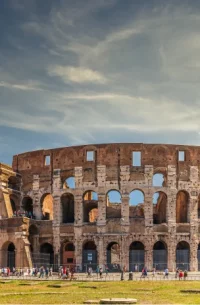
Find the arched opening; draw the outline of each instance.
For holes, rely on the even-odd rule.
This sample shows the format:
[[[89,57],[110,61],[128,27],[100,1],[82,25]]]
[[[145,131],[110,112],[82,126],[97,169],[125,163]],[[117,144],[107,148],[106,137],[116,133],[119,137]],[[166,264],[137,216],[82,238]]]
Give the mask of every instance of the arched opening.
[[[67,266],[68,267],[73,267],[71,266],[75,265],[75,247],[73,243],[72,242],[68,242],[64,245],[63,250],[63,265]]]
[[[154,244],[153,251],[153,267],[157,270],[163,271],[166,267],[167,269],[167,247],[164,242],[160,241],[158,241]]]
[[[167,221],[167,195],[163,192],[155,192],[153,196],[153,223],[156,224],[166,223]]]
[[[139,242],[140,241],[135,241],[130,245],[129,254],[129,271],[142,271],[142,270],[144,266],[144,247],[143,243]]]
[[[95,243],[93,241],[89,241],[85,243],[84,242],[82,254],[83,255],[82,259],[84,270],[85,271],[87,272],[88,268],[92,268],[94,272],[95,269],[96,271],[97,263],[97,251]]]
[[[197,251],[198,265],[198,271],[200,271],[200,244],[199,242]]]
[[[17,210],[15,201],[11,198],[10,199],[12,209],[13,215],[17,213],[16,212]]]
[[[13,269],[14,266],[15,268],[15,245],[13,243],[9,243],[7,249],[7,264],[6,266],[10,268],[11,272]]]
[[[63,185],[63,188],[66,189],[75,189],[75,179],[72,175],[71,177],[68,177],[65,181]]]
[[[110,190],[107,194],[106,200],[107,204],[106,209],[106,215],[107,219],[112,218],[121,218],[121,204],[122,202],[121,197],[121,193],[119,191],[115,190]]]
[[[142,191],[138,190],[134,190],[130,193],[129,198],[129,217],[132,218],[144,218],[144,193]]]
[[[118,243],[116,242],[111,242],[107,247],[107,266],[109,270],[109,271],[114,272],[119,272],[121,270],[120,265],[120,247]]]
[[[176,267],[182,270],[189,270],[190,252],[190,247],[188,243],[184,241],[182,241],[177,244],[176,253]]]
[[[20,180],[19,176],[11,176],[10,178],[9,176],[8,183],[8,188],[14,190],[20,191]]]
[[[98,213],[98,195],[96,192],[92,191],[86,191],[83,196],[83,220],[84,222],[88,222],[93,223],[97,221]]]
[[[189,194],[185,191],[179,191],[177,195],[176,202],[176,222],[179,223],[187,223],[188,221],[188,216],[189,198]]]
[[[23,198],[22,203],[22,207],[25,213],[25,216],[30,218],[34,218],[33,213],[33,201],[31,197],[27,196]]]
[[[41,199],[42,213],[42,220],[53,220],[53,198],[51,194],[47,194],[43,195]]]
[[[67,193],[66,193],[61,196],[62,215],[62,222],[65,223],[74,223],[74,198],[73,194]]]
[[[52,266],[54,263],[54,252],[53,247],[52,245],[48,243],[45,243],[40,246],[40,265],[47,266]]]
[[[166,179],[164,174],[160,173],[156,173],[153,175],[153,179],[152,183],[153,187],[162,187],[166,186]]]
[[[39,231],[36,225],[32,224],[31,226],[30,224],[29,231],[29,235],[34,236],[34,235],[38,235],[39,233]]]

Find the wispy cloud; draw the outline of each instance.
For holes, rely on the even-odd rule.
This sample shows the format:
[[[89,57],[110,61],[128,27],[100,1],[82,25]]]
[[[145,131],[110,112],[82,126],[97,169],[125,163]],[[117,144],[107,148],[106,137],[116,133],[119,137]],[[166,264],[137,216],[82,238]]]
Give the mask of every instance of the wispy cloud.
[[[92,83],[103,84],[107,82],[107,80],[104,76],[104,75],[97,71],[96,71],[82,67],[78,67],[66,66],[68,67],[63,66],[59,66],[55,65],[57,66],[51,66],[48,68],[48,72],[50,76],[56,76],[60,77],[63,81],[67,83],[70,81],[70,82],[81,83]]]
[[[187,5],[186,1],[177,1],[166,4],[162,1],[154,1],[145,6],[134,1],[108,0],[65,1],[52,2],[52,6],[36,10],[35,1],[31,1],[34,10],[29,10],[25,0],[13,2],[12,15],[15,11],[17,15],[14,26],[6,26],[6,34],[1,37],[2,45],[0,55],[1,120],[0,126],[9,127],[42,135],[45,144],[47,135],[59,137],[58,142],[64,145],[66,137],[69,145],[91,142],[115,141],[133,141],[133,135],[137,134],[145,141],[150,141],[153,136],[163,142],[177,141],[193,142],[199,144],[200,125],[199,121],[200,111],[199,73],[200,61],[200,8],[197,2]],[[187,133],[193,136],[187,137],[179,136]]]
[[[29,82],[25,84],[21,84],[11,83],[0,81],[0,87],[4,87],[8,89],[16,90],[29,91],[41,91],[43,90],[39,87],[38,83],[32,82],[29,81]]]

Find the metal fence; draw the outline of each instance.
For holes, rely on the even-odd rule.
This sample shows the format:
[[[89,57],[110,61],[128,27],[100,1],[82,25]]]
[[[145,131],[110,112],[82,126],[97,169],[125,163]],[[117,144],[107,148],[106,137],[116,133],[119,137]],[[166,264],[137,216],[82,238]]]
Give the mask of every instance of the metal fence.
[[[167,268],[167,250],[154,250],[153,253],[153,267],[157,270],[162,271]]]
[[[187,250],[177,250],[176,253],[176,267],[183,270],[189,270],[190,264],[189,265],[190,258],[190,254],[189,250],[185,249]]]
[[[84,250],[82,256],[82,264],[65,263],[61,261],[59,254],[41,253],[31,253],[31,256],[33,267],[52,267],[56,273],[59,269],[60,265],[61,265],[67,268],[73,268],[77,272],[83,272],[87,273],[90,267],[95,274],[98,266],[97,255],[97,250]],[[23,267],[25,262],[27,261],[26,253],[23,251],[10,251],[0,250],[0,267],[10,267],[11,270],[14,267]],[[129,266],[126,266],[128,271],[140,271],[144,268],[145,250],[131,250],[129,253]],[[184,270],[190,270],[190,254],[189,250],[176,250],[176,260],[172,263],[174,271],[177,268]],[[153,250],[153,263],[152,267],[155,267],[157,271],[163,271],[167,266],[167,250]],[[113,263],[107,262],[103,267],[102,265],[103,270],[107,270],[109,272],[120,272],[122,267],[122,263]],[[200,249],[197,253],[198,261],[198,269],[200,272]],[[152,269],[148,266],[150,270]]]
[[[142,271],[142,270],[144,267],[144,258],[145,260],[144,254],[144,250],[131,250],[129,253],[129,270],[132,271]]]

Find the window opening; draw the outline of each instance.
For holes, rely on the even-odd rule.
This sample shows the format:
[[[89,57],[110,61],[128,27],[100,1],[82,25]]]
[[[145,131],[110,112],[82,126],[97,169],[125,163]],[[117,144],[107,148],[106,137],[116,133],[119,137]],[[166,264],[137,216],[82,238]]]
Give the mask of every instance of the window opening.
[[[87,151],[87,161],[94,161],[94,151]]]
[[[179,151],[178,154],[178,161],[185,161],[185,151]]]
[[[51,165],[50,164],[50,155],[46,156],[45,157],[45,166]]]
[[[132,153],[132,165],[135,166],[141,166],[141,152],[139,151],[135,151],[133,152]]]

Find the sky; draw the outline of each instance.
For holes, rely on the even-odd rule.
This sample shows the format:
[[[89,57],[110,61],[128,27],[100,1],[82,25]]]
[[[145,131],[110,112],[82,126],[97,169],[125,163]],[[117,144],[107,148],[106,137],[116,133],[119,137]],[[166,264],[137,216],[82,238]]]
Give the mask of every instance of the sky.
[[[200,145],[200,30],[200,1],[122,0],[0,0],[0,162],[11,164],[13,155],[32,150],[95,143],[131,142],[142,143],[170,143]]]

